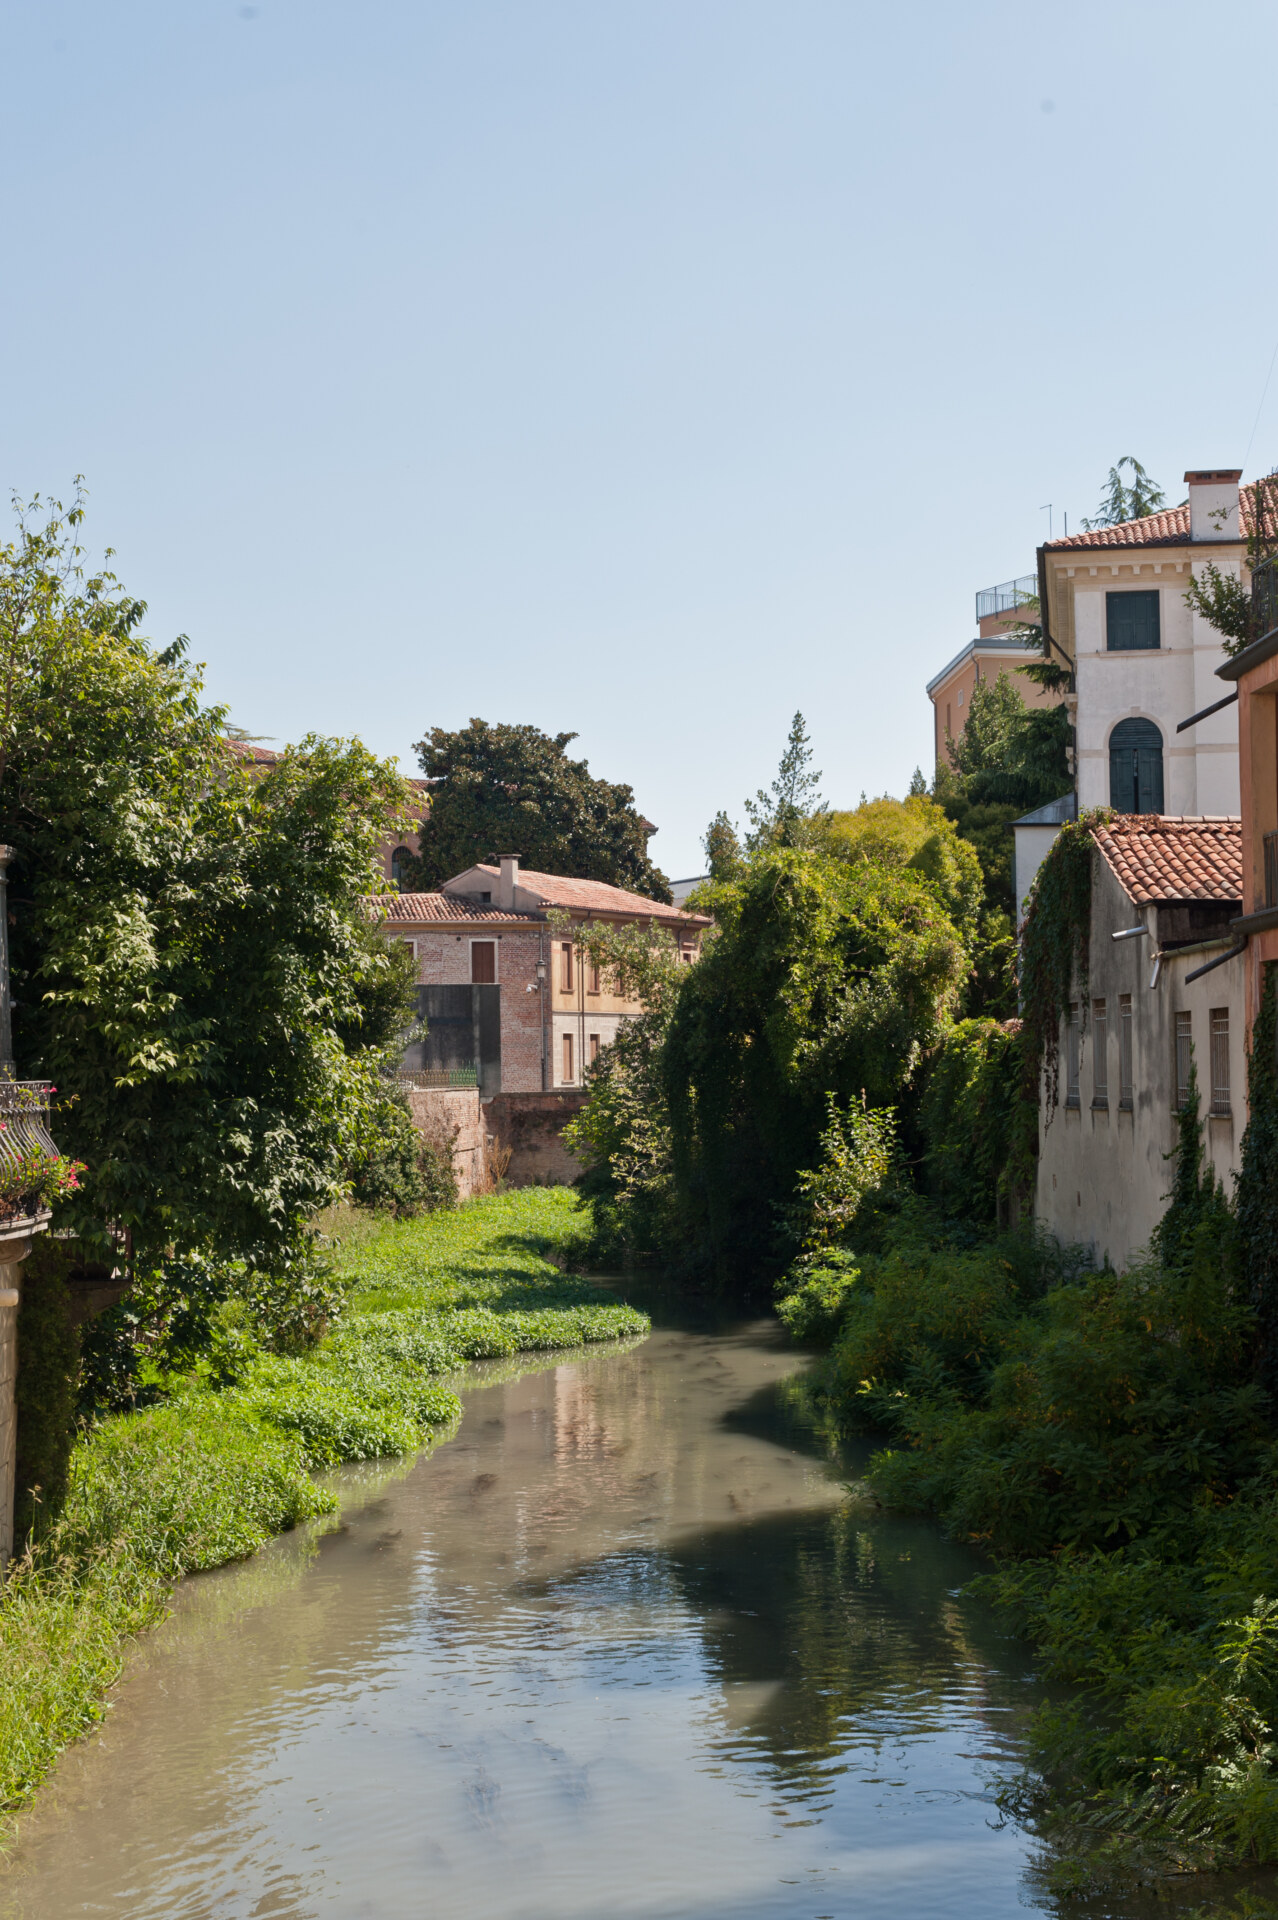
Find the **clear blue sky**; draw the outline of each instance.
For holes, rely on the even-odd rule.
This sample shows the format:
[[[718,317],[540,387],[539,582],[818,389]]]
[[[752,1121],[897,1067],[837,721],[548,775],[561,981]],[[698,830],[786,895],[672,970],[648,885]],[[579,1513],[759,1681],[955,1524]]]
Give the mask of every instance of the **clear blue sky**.
[[[904,788],[917,761],[930,773],[927,678],[973,634],[973,590],[1031,569],[1050,501],[1077,526],[1118,455],[1137,455],[1178,501],[1185,467],[1242,463],[1278,334],[1272,181],[1274,7],[982,0],[888,6],[841,0],[360,0],[5,1],[2,480],[24,494],[90,483],[89,542],[110,545],[159,642],[188,631],[212,694],[255,734],[356,733],[415,772],[411,747],[428,726],[481,716],[574,731],[595,772],[628,782],[661,830],[652,851],[672,877],[699,871],[705,822],[771,777],[794,709],[806,712],[831,802]],[[1278,463],[1278,370],[1246,461],[1249,475]]]

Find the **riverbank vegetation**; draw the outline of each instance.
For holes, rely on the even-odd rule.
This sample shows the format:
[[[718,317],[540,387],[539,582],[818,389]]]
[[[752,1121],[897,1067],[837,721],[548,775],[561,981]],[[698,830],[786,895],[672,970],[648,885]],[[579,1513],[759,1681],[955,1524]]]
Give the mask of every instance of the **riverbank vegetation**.
[[[666,1259],[701,1284],[746,1293],[770,1284],[791,1332],[824,1351],[814,1382],[832,1431],[881,1436],[869,1480],[883,1502],[935,1517],[995,1560],[981,1588],[1038,1647],[1044,1672],[1073,1691],[1034,1723],[1033,1770],[1011,1803],[1066,1842],[1079,1874],[1278,1862],[1278,1362],[1278,1064],[1273,977],[1253,1039],[1248,1125],[1236,1194],[1225,1197],[1204,1161],[1196,1083],[1181,1119],[1168,1211],[1151,1246],[1120,1275],[1037,1233],[1030,1222],[1042,1078],[1053,1091],[1059,1019],[1085,948],[1092,822],[1063,831],[1039,881],[1023,952],[1024,1021],[993,1017],[981,983],[982,947],[997,930],[965,864],[971,852],[946,811],[918,792],[835,816],[817,810],[743,846],[723,815],[711,830],[715,872],[702,897],[719,925],[696,969],[667,972],[650,1017],[600,1060],[575,1136],[610,1257]],[[1042,785],[1055,780],[1056,718],[1010,732],[1043,748]],[[986,768],[957,769],[974,806]]]
[[[27,1799],[64,1746],[100,1717],[130,1636],[159,1619],[177,1578],[250,1554],[274,1533],[333,1508],[338,1495],[314,1475],[340,1462],[407,1453],[448,1431],[459,1413],[458,1374],[473,1359],[574,1347],[646,1331],[646,1317],[560,1269],[580,1233],[580,1218],[567,1190],[531,1189],[404,1221],[345,1212],[345,1243],[329,1251],[329,1331],[306,1348],[284,1353],[233,1291],[179,1328],[175,1314],[128,1371],[101,1369],[80,1384],[84,1393],[107,1392],[130,1411],[89,1410],[68,1464],[66,1491],[58,1509],[38,1512],[27,1553],[11,1573],[0,1613],[0,1806],[11,1810]]]

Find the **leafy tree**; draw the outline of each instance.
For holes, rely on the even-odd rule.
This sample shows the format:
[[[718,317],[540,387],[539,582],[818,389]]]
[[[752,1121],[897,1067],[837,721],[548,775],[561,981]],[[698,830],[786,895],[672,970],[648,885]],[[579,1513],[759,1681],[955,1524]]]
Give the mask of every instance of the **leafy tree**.
[[[819,798],[820,773],[811,770],[812,751],[802,713],[795,713],[777,774],[769,791],[759,790],[754,799],[744,803],[751,826],[746,848],[752,852],[771,847],[792,847],[803,843],[807,821],[821,810]]]
[[[971,941],[976,933],[983,892],[981,866],[975,850],[962,839],[942,808],[924,794],[913,794],[903,802],[887,797],[865,801],[855,810],[823,813],[814,824],[814,838],[822,850],[841,861],[910,870],[928,885],[965,939]]]
[[[740,882],[715,890],[719,936],[681,984],[662,1054],[676,1200],[689,1237],[713,1266],[723,1285],[741,1287],[781,1254],[777,1212],[792,1200],[799,1171],[817,1164],[830,1095],[843,1104],[864,1094],[871,1108],[894,1106],[948,1023],[970,963],[962,939],[927,882],[908,869],[835,860],[811,850],[781,848],[754,857]]]
[[[474,717],[466,728],[455,731],[434,727],[415,749],[430,784],[430,811],[420,830],[420,856],[407,862],[406,886],[429,891],[459,872],[507,852],[518,853],[527,869],[607,882],[665,902],[671,900],[668,882],[647,858],[647,826],[634,806],[632,788],[593,777],[586,761],[569,759],[565,749],[577,736],[569,731],[551,737],[532,725],[493,725]]]
[[[16,539],[0,549],[0,737],[0,836],[15,848],[10,897],[18,1070],[56,1083],[58,1143],[89,1166],[81,1188],[59,1215],[90,1244],[121,1228],[137,1265],[195,1247],[282,1276],[307,1264],[309,1217],[340,1191],[345,1157],[376,1082],[375,1060],[406,1020],[394,956],[364,915],[379,846],[406,813],[405,783],[359,745],[310,739],[258,774],[226,748],[224,712],[204,706],[181,642],[157,654],[136,631],[145,609],[105,569],[85,575],[75,537],[81,503],[69,513],[20,514]]]
[[[1278,556],[1278,477],[1264,476],[1252,487],[1252,525],[1246,541],[1246,568],[1248,580],[1224,573],[1210,560],[1190,582],[1184,596],[1185,603],[1222,634],[1225,652],[1233,656],[1269,631],[1276,624],[1272,591],[1259,594],[1254,590],[1257,571]]]
[[[703,845],[706,855],[711,879],[715,881],[730,880],[740,872],[744,856],[736,829],[724,810],[720,810],[711,822],[703,839]]]
[[[1139,462],[1130,456],[1124,456],[1110,469],[1096,517],[1082,520],[1085,531],[1095,531],[1150,515],[1165,506],[1165,494]],[[1125,484],[1122,476],[1125,468],[1131,473],[1130,485]]]

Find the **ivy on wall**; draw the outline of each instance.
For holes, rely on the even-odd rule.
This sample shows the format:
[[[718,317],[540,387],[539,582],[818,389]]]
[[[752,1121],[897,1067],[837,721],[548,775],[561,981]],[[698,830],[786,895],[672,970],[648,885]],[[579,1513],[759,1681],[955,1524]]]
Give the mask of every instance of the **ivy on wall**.
[[[1261,1004],[1253,1030],[1248,1069],[1249,1122],[1243,1140],[1235,1203],[1241,1277],[1258,1318],[1260,1347],[1258,1365],[1262,1380],[1271,1393],[1278,1392],[1278,1005],[1278,961],[1266,965]]]
[[[1049,1116],[1058,1102],[1060,1031],[1076,995],[1085,1005],[1088,987],[1095,829],[1113,817],[1110,808],[1093,809],[1062,827],[1036,877],[1021,935],[1021,1010],[1025,1034],[1024,1054],[1028,1083],[1036,1089],[1041,1080]]]

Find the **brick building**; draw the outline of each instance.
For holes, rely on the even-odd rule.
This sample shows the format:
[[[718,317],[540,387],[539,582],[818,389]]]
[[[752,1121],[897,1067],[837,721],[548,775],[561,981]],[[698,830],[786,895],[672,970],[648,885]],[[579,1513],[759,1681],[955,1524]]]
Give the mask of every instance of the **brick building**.
[[[438,893],[380,895],[376,901],[387,937],[412,942],[417,963],[420,1014],[426,1023],[426,1036],[405,1055],[405,1069],[462,1084],[473,1077],[485,1101],[501,1094],[541,1094],[581,1090],[585,1068],[614,1037],[622,1022],[642,1011],[638,1004],[612,991],[607,976],[591,966],[567,927],[550,923],[554,911],[577,923],[657,925],[676,935],[686,961],[695,958],[707,920],[605,883],[520,871],[518,856],[505,856],[498,866],[479,865],[447,881]]]

